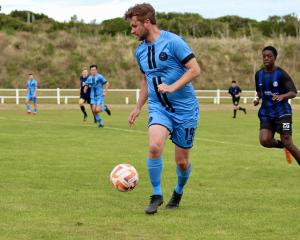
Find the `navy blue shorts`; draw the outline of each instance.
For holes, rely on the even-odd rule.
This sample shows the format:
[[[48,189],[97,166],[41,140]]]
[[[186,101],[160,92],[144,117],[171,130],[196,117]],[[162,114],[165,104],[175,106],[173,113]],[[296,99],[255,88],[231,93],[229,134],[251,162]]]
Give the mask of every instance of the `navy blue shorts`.
[[[264,116],[261,116],[259,117],[260,121],[260,129],[268,129],[272,131],[275,135],[276,132],[283,135],[292,135],[292,117],[291,115],[287,115],[280,118],[272,118]]]

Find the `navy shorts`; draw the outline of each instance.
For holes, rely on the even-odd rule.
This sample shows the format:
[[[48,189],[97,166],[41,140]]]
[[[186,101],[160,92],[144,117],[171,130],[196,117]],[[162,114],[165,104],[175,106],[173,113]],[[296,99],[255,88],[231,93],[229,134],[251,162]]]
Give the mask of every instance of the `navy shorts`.
[[[260,129],[268,129],[272,131],[275,135],[276,132],[283,135],[292,135],[292,116],[290,115],[286,115],[286,116],[279,118],[272,118],[264,116],[259,117],[260,121]]]

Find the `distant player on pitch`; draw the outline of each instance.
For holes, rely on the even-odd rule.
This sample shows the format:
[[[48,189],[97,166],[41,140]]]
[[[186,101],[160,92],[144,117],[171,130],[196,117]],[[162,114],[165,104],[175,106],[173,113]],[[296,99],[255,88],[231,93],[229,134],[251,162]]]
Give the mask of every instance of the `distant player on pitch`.
[[[90,68],[90,75],[86,81],[85,84],[84,92],[87,93],[89,87],[90,89],[90,96],[93,113],[97,122],[98,122],[98,126],[102,128],[104,125],[102,120],[99,115],[100,112],[105,111],[108,115],[112,115],[110,110],[104,103],[105,98],[108,87],[109,89],[109,84],[105,78],[100,74],[98,73],[97,69],[97,65],[91,65]]]
[[[166,206],[168,208],[177,208],[183,195],[183,189],[189,178],[192,168],[189,159],[189,154],[192,147],[199,117],[199,111],[198,102],[191,82],[199,76],[200,72],[200,68],[192,51],[186,42],[180,37],[170,32],[161,30],[157,27],[154,8],[149,4],[138,4],[126,11],[125,18],[130,21],[131,31],[141,42],[137,48],[135,53],[142,75],[140,96],[137,104],[135,108],[130,114],[128,118],[129,123],[131,126],[139,115],[144,104],[148,101],[148,105],[149,117],[148,121],[149,147],[149,155],[147,161],[148,171],[153,191],[149,205],[145,210],[146,214],[152,214],[156,213],[158,208],[163,202],[163,195],[161,187],[162,159],[162,154],[165,142],[170,134],[172,142],[175,144],[175,160],[177,165],[176,170],[178,178],[172,197]]]
[[[83,120],[86,121],[88,116],[85,109],[84,103],[86,103],[90,104],[92,111],[92,106],[90,102],[90,88],[87,89],[86,92],[84,90],[86,83],[87,78],[88,80],[89,74],[87,69],[84,69],[80,77],[80,94],[79,105],[82,112],[84,116]],[[94,121],[96,124],[96,120],[94,116]]]
[[[293,144],[292,137],[292,110],[288,100],[296,97],[297,91],[293,81],[289,75],[281,68],[275,65],[275,62],[278,54],[276,49],[272,46],[267,46],[262,51],[262,55],[264,67],[257,72],[255,76],[256,88],[257,96],[254,100],[254,105],[257,106],[261,98],[262,102],[258,114],[260,121],[260,130],[259,139],[262,146],[269,148],[284,148],[285,150],[287,162],[291,163],[292,159],[291,154],[297,161],[300,166],[300,150]],[[280,140],[276,140],[274,136],[277,131],[280,135]]]
[[[35,80],[33,74],[30,73],[28,76],[27,86],[27,90],[26,101],[25,100],[27,112],[29,114],[31,114],[31,110],[30,103],[32,101],[34,106],[33,113],[33,114],[37,114],[37,89],[38,87],[37,80]]]
[[[242,92],[241,88],[240,88],[235,80],[233,80],[231,84],[231,86],[228,91],[232,98],[233,108],[233,117],[235,120],[236,116],[237,110],[243,111],[245,114],[247,113],[246,108],[243,108],[239,106],[241,92]]]

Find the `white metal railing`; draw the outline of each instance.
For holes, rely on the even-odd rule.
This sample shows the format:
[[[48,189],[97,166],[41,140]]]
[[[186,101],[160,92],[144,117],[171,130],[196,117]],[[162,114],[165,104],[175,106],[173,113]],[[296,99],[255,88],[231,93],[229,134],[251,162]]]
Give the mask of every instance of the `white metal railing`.
[[[55,100],[56,104],[61,104],[63,99],[64,104],[68,104],[70,99],[79,99],[79,89],[63,89],[57,88],[55,89],[38,89],[38,99],[50,99]],[[228,94],[228,90],[223,90],[217,89],[215,90],[196,90],[196,94],[198,99],[205,99],[211,101],[215,104],[220,104],[221,100],[232,99]],[[27,89],[16,89],[0,89],[0,103],[4,104],[6,99],[13,99],[14,104],[20,104],[20,100],[25,100]],[[139,89],[109,89],[108,91],[118,95],[113,95],[116,97],[122,97],[122,103],[129,104],[129,99],[132,98],[134,99],[134,103],[138,101],[139,97],[140,91]],[[248,100],[252,101],[255,96],[255,90],[244,90],[242,94],[241,98],[245,104],[249,101]],[[300,99],[300,97],[296,97],[295,99]]]

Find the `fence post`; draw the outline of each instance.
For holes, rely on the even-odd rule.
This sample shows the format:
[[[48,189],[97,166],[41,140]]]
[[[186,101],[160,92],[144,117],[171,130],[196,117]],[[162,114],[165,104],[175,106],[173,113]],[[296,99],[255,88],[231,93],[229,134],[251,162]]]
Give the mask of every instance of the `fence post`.
[[[129,103],[129,97],[125,97],[125,104],[128,105]]]
[[[59,106],[60,102],[60,88],[57,88],[57,103]]]
[[[217,104],[220,104],[220,89],[217,89]]]
[[[19,102],[19,90],[20,89],[16,88],[16,103],[18,106]]]
[[[137,103],[139,99],[140,91],[139,89],[136,89],[136,103]]]
[[[65,97],[64,103],[67,104],[68,104],[68,97]]]
[[[244,99],[243,103],[246,104],[247,104],[247,97],[244,97]]]
[[[1,97],[1,104],[4,104],[4,97]]]

